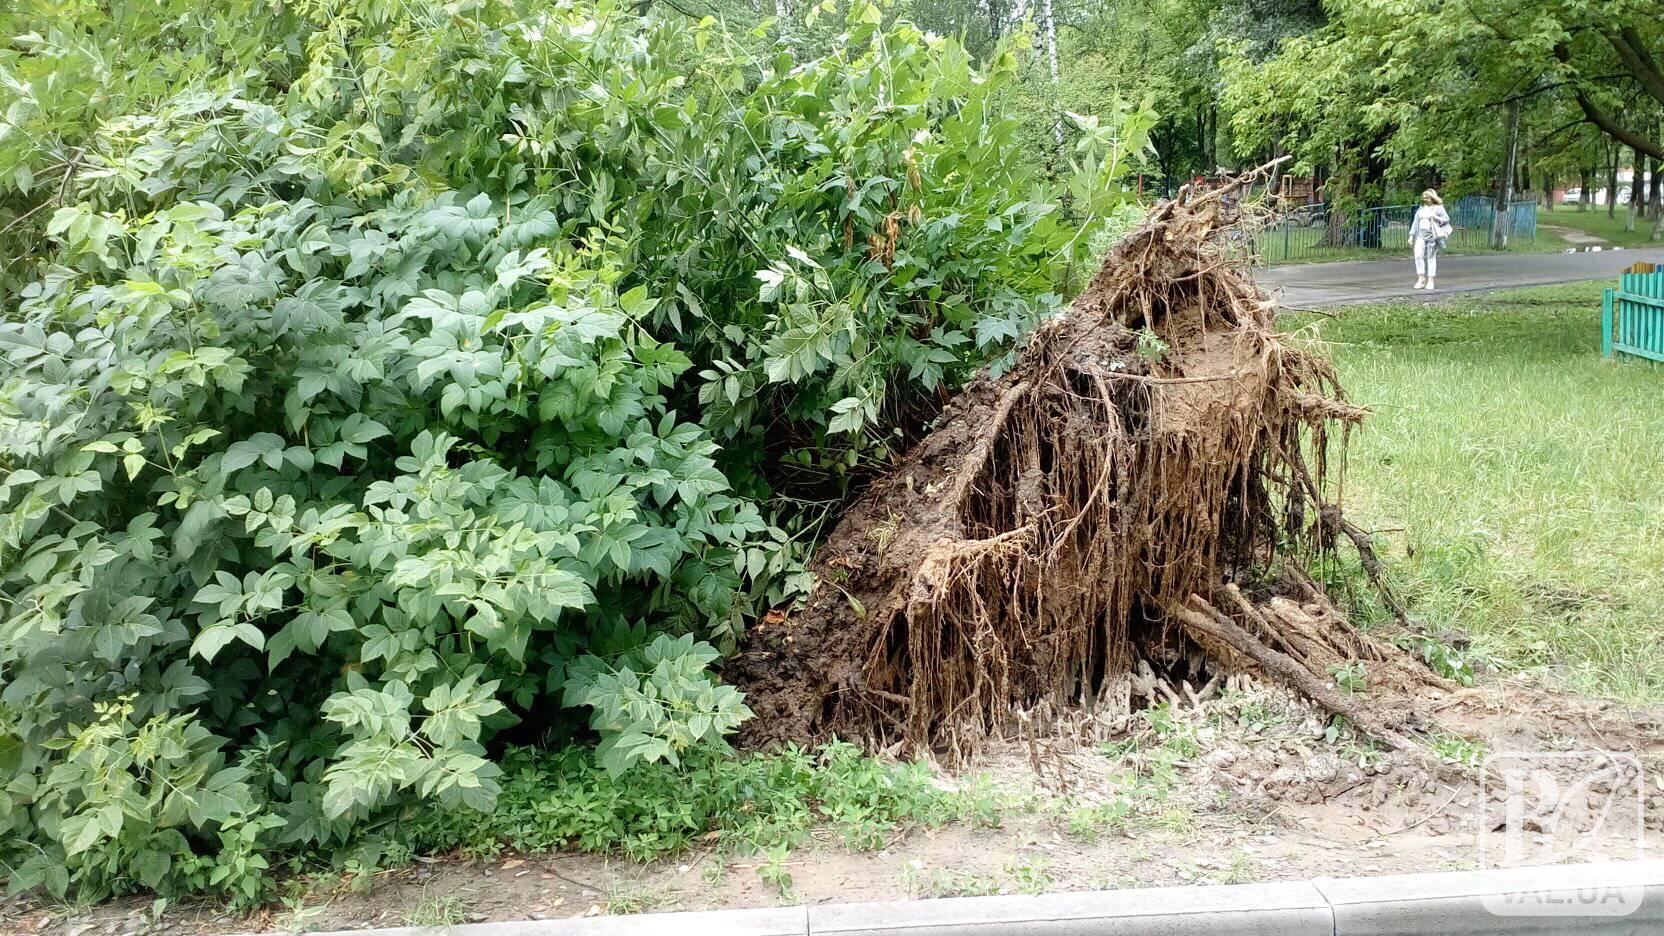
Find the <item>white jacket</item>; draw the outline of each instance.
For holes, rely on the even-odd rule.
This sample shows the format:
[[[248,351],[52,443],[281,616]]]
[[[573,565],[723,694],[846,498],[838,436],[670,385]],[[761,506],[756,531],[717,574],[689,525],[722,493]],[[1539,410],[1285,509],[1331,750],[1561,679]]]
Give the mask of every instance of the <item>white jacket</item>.
[[[1424,205],[1417,208],[1410,226],[1410,240],[1412,244],[1418,236],[1425,240],[1436,240],[1441,237],[1448,237],[1451,231],[1451,221],[1443,205]]]

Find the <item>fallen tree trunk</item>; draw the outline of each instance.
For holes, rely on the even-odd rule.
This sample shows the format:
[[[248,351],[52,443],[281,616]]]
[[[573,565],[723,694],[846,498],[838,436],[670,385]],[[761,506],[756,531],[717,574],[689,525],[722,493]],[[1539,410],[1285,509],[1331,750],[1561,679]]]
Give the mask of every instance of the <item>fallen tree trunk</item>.
[[[1274,332],[1275,305],[1226,258],[1232,208],[1217,194],[1165,203],[1114,248],[1100,273],[1068,311],[1038,328],[1014,368],[974,382],[945,410],[932,433],[848,511],[815,557],[818,585],[803,611],[753,632],[729,671],[756,714],[743,731],[750,745],[842,737],[882,748],[899,744],[953,758],[1009,725],[1015,712],[1037,705],[1093,704],[1110,683],[1145,663],[1173,683],[1201,685],[1218,672],[1249,671],[1285,683],[1390,744],[1402,745],[1416,694],[1439,681],[1394,647],[1355,632],[1301,569],[1341,540],[1338,507],[1323,501],[1330,431],[1364,414],[1344,401],[1328,361]],[[1382,673],[1380,690],[1357,696],[1333,685],[1332,668],[1356,659]]]

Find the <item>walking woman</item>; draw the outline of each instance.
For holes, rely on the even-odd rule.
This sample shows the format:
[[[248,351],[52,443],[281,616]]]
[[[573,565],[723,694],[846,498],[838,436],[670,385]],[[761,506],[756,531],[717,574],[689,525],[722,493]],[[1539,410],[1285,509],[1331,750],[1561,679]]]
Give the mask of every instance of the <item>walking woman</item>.
[[[1414,289],[1434,290],[1437,270],[1437,254],[1446,242],[1452,230],[1450,219],[1437,192],[1430,188],[1421,193],[1421,205],[1415,212],[1410,227],[1410,244],[1412,248],[1417,279]]]

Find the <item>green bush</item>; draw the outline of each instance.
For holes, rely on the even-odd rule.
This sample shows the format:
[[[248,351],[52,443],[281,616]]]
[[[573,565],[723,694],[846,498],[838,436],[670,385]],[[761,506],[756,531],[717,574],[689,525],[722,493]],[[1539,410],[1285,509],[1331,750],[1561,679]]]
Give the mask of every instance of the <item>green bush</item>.
[[[708,669],[759,610],[789,602],[809,587],[803,559],[824,516],[799,505],[837,500],[857,467],[885,457],[898,429],[1059,305],[1062,279],[1121,196],[1118,175],[1149,123],[1140,112],[1109,128],[1082,118],[1067,220],[999,107],[1010,58],[976,70],[956,44],[902,24],[884,30],[862,0],[835,50],[813,61],[735,41],[714,24],[639,15],[612,2],[495,0],[417,7],[351,0],[273,10],[162,5],[80,12],[84,36],[32,36],[0,52],[7,84],[65,68],[61,112],[33,90],[5,118],[44,142],[29,148],[0,133],[8,211],[32,198],[0,241],[26,272],[0,330],[0,853],[14,889],[214,891],[257,900],[272,856],[336,849],[403,805],[489,809],[502,787],[492,743],[600,738],[599,761],[610,771],[710,764],[748,710]],[[147,53],[128,36],[164,35]]]

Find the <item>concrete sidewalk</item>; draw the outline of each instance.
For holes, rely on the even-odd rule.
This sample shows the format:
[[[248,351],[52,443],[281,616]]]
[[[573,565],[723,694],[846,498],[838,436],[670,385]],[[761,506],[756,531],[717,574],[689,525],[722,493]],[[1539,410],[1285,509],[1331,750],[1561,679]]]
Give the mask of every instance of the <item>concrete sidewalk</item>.
[[[346,931],[319,936],[793,936],[1562,936],[1657,936],[1664,931],[1664,860],[1225,886],[1198,886],[1040,895],[942,899],[862,904],[829,904],[770,909],[670,913],[584,919],[494,923],[448,927]]]
[[[1444,255],[1439,258],[1438,290],[1430,294],[1412,289],[1416,275],[1410,258],[1285,265],[1255,269],[1253,276],[1261,286],[1274,293],[1280,289],[1282,308],[1305,309],[1379,301],[1404,297],[1430,299],[1454,292],[1485,291],[1596,279],[1616,279],[1618,272],[1640,261],[1664,264],[1664,245],[1654,248],[1542,254],[1510,253]]]

